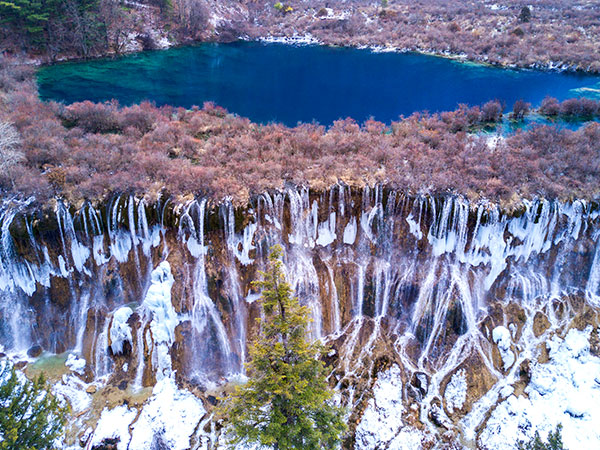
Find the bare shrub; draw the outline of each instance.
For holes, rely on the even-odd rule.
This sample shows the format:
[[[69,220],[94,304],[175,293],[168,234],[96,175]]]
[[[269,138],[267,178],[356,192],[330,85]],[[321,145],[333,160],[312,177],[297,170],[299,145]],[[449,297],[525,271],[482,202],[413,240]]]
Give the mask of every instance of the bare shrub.
[[[0,184],[5,185],[14,183],[14,175],[13,170],[18,164],[24,161],[24,154],[19,148],[21,141],[20,135],[14,126],[8,122],[0,122]]]

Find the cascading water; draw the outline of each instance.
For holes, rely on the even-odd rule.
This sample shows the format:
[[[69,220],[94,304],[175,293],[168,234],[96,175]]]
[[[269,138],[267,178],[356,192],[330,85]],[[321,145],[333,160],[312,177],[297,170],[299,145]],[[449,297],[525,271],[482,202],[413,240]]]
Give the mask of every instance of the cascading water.
[[[8,202],[1,208],[0,273],[0,345],[15,353],[37,343],[50,352],[69,350],[82,355],[96,378],[108,379],[120,370],[128,375],[133,386],[141,387],[170,374],[203,386],[243,373],[248,336],[252,335],[260,309],[250,282],[266,267],[269,248],[276,243],[284,246],[287,277],[300,301],[309,307],[312,317],[311,336],[331,342],[336,352],[336,377],[350,406],[357,406],[363,400],[364,383],[375,374],[382,355],[400,365],[406,380],[418,380],[404,390],[420,397],[419,419],[433,430],[441,423],[448,424],[457,406],[443,408],[445,386],[460,386],[469,375],[468,364],[477,364],[490,380],[517,379],[520,366],[545,337],[530,333],[535,314],[543,314],[555,330],[566,325],[585,305],[598,306],[600,278],[600,215],[595,204],[578,201],[567,203],[544,200],[526,201],[511,214],[488,202],[472,203],[458,196],[410,196],[377,186],[359,191],[339,185],[321,194],[295,188],[259,195],[245,208],[236,209],[230,199],[217,206],[202,198],[178,206],[168,201],[150,205],[131,196],[115,196],[102,211],[87,203],[75,214],[61,201],[56,202],[55,231],[27,210],[27,203]],[[503,356],[514,354],[508,368],[498,362],[492,327],[505,327],[514,345],[503,348]],[[479,401],[460,426],[474,430],[486,417],[478,412],[486,397]],[[115,314],[125,305],[133,311],[113,329]],[[117,336],[129,343],[129,352],[112,342]]]

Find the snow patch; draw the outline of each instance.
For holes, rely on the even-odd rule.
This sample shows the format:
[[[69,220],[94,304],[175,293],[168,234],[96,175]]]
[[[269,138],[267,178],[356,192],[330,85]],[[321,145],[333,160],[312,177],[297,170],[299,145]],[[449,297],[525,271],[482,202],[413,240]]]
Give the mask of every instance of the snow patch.
[[[492,334],[492,338],[494,342],[497,346],[503,361],[504,366],[504,370],[508,370],[515,362],[515,356],[511,349],[511,335],[509,331],[506,327],[502,326],[498,326],[493,330]]]
[[[404,409],[402,402],[402,385],[400,368],[396,364],[388,370],[380,374],[373,388],[373,396],[370,400],[356,431],[356,449],[363,450],[373,450],[393,439],[402,426],[402,416]]]
[[[461,409],[466,399],[467,389],[466,371],[462,369],[454,373],[446,387],[444,395],[448,412],[451,414],[456,410]]]
[[[122,405],[111,410],[105,409],[102,413],[93,434],[89,448],[99,445],[106,439],[118,439],[117,450],[128,450],[130,438],[129,431],[129,426],[133,421],[137,415],[137,411]]]
[[[70,353],[67,358],[65,362],[66,367],[67,367],[74,372],[79,373],[77,374],[84,375],[84,370],[86,366],[86,359],[80,358],[74,354]]]
[[[559,423],[563,425],[562,437],[566,449],[586,449],[597,448],[600,437],[600,430],[595,424],[600,423],[600,385],[597,380],[600,376],[600,358],[593,356],[589,353],[589,336],[592,328],[588,327],[585,331],[570,330],[564,340],[556,336],[547,342],[550,360],[544,364],[536,363],[532,364],[531,380],[525,391],[528,397],[511,395],[496,407],[479,438],[479,445],[500,450],[511,450],[516,448],[517,440],[530,440],[537,430],[544,439]]]
[[[418,449],[423,448],[423,442],[426,437],[423,432],[415,428],[406,426],[398,434],[390,443],[387,450],[414,450]]]
[[[92,398],[86,391],[87,385],[75,376],[71,375],[64,375],[60,383],[55,384],[52,388],[52,391],[54,395],[70,404],[73,412],[80,413],[86,410],[91,406]]]
[[[197,425],[206,413],[201,401],[188,391],[178,389],[173,379],[169,377],[158,381],[153,390],[153,395],[143,409],[138,419],[133,426],[132,435],[128,450],[143,450],[151,448],[155,445],[162,444],[162,448],[167,448],[173,450],[183,450],[190,447],[190,439]]]

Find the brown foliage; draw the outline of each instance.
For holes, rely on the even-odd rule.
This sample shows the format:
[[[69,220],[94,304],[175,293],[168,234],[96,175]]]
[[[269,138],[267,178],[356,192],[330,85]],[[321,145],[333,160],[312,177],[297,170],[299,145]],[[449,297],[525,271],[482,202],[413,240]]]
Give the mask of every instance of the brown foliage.
[[[301,124],[291,129],[279,124],[260,125],[230,114],[211,103],[191,110],[168,107],[158,108],[148,103],[122,108],[115,103],[84,102],[66,106],[39,102],[33,84],[9,81],[19,89],[8,92],[0,98],[0,120],[12,124],[19,134],[19,147],[23,157],[10,172],[14,185],[4,185],[5,192],[25,196],[35,195],[40,204],[57,195],[76,201],[101,198],[115,192],[131,192],[151,196],[163,189],[175,195],[201,194],[220,199],[227,195],[244,202],[249,195],[284,186],[288,183],[327,186],[340,180],[352,185],[379,182],[414,191],[450,191],[497,200],[507,199],[514,195],[593,198],[599,194],[600,158],[600,124],[591,123],[575,131],[540,125],[507,137],[492,145],[486,136],[468,133],[488,122],[501,118],[502,108],[498,102],[489,102],[481,108],[462,105],[455,111],[438,114],[417,113],[387,125],[371,119],[360,125],[351,119],[338,120],[327,128],[317,124]],[[559,114],[579,114],[597,110],[597,102],[576,100],[559,103],[549,99],[544,102],[543,111],[555,111]]]

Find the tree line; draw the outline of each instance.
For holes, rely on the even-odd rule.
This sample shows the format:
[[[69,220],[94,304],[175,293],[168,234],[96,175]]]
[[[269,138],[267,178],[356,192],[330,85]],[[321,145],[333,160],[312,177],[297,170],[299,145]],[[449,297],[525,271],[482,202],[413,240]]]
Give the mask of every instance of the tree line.
[[[203,0],[5,0],[0,2],[0,53],[23,53],[46,56],[51,60],[64,56],[85,58],[126,51],[131,39],[139,39],[143,48],[152,48],[155,43],[150,36],[158,30],[166,33],[167,29],[177,41],[202,38],[199,34],[207,28],[209,12]]]

